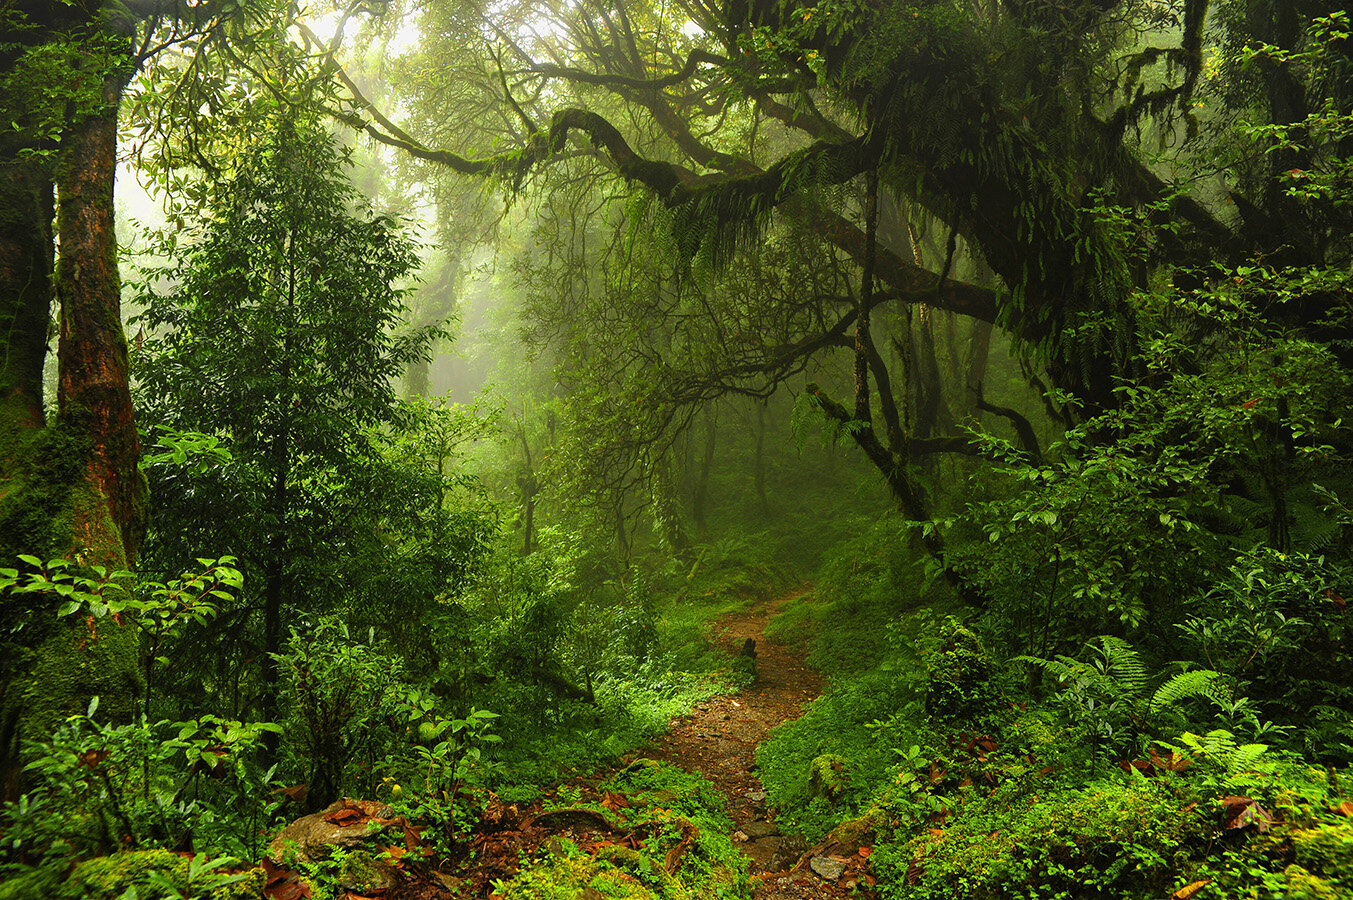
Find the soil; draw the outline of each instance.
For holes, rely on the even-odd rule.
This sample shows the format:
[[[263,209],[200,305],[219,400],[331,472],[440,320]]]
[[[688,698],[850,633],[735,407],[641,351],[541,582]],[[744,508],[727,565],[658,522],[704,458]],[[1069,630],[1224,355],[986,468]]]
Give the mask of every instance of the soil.
[[[697,705],[689,714],[673,721],[669,732],[658,738],[646,755],[703,775],[728,796],[728,810],[735,823],[734,839],[749,858],[756,900],[793,900],[847,896],[873,887],[866,860],[858,855],[828,858],[847,863],[840,877],[826,880],[813,872],[809,862],[822,847],[811,850],[801,836],[782,834],[767,803],[765,790],[756,774],[756,748],[775,727],[800,716],[805,703],[820,695],[821,677],[804,663],[805,647],[768,642],[764,637],[766,627],[783,606],[805,593],[804,588],[726,616],[717,622],[712,635],[716,643],[732,655],[741,652],[749,639],[755,642],[756,679],[738,694],[717,697]]]

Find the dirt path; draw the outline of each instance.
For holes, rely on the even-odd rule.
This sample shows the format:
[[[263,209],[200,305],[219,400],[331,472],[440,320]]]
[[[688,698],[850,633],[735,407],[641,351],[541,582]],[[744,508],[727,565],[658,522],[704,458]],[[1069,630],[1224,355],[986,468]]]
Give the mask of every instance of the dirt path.
[[[798,717],[805,702],[819,696],[821,677],[803,663],[804,648],[770,643],[764,639],[765,628],[782,607],[805,592],[803,588],[720,620],[713,629],[716,642],[731,653],[739,652],[748,638],[755,641],[757,677],[753,685],[734,695],[719,697],[697,705],[690,714],[674,720],[671,728],[646,754],[705,776],[725,792],[736,829],[733,836],[750,859],[756,900],[802,900],[850,895],[855,881],[849,877],[828,881],[818,877],[805,865],[795,867],[808,847],[801,837],[781,834],[766,804],[766,793],[755,771],[755,750],[775,726]]]

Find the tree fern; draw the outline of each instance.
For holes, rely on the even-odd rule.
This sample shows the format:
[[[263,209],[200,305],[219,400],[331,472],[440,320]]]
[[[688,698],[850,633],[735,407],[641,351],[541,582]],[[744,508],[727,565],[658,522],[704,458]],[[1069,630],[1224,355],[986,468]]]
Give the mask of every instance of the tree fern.
[[[1257,760],[1267,752],[1269,745],[1257,743],[1246,743],[1237,747],[1235,753],[1225,763],[1229,773],[1241,772],[1252,768]]]

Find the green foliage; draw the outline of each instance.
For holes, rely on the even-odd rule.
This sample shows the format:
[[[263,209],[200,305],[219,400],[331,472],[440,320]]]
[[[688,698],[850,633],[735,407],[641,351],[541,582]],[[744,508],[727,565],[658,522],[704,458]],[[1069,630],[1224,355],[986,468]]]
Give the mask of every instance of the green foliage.
[[[244,659],[265,660],[280,649],[287,625],[341,610],[353,621],[398,640],[420,671],[430,665],[431,630],[414,625],[443,611],[439,599],[464,589],[486,548],[492,522],[485,503],[452,464],[456,445],[483,430],[476,417],[428,406],[404,408],[395,397],[393,382],[409,363],[424,359],[441,327],[401,328],[407,282],[418,260],[399,223],[362,202],[346,178],[347,156],[312,118],[275,114],[241,145],[207,201],[183,231],[161,234],[156,249],[174,264],[146,271],[139,299],[148,336],[135,362],[140,415],[163,436],[147,464],[155,499],[146,564],[169,567],[204,545],[231,549],[248,575],[247,603],[221,625],[190,628],[175,645],[194,644],[193,660],[174,672],[176,698],[193,706],[209,703],[213,693],[233,697],[235,709],[269,708],[271,674],[248,671]],[[324,764],[320,795],[338,790],[332,765]]]
[[[92,566],[86,570],[65,559],[44,561],[23,553],[18,559],[25,569],[0,568],[0,594],[11,599],[35,594],[36,604],[30,601],[30,609],[39,610],[54,603],[57,618],[84,616],[89,623],[91,639],[97,639],[97,627],[124,627],[128,623],[141,633],[141,666],[144,693],[141,714],[149,716],[157,666],[166,665],[165,650],[191,625],[202,626],[219,614],[222,606],[235,603],[244,581],[233,557],[194,560],[201,569],[163,583],[139,579],[131,572]],[[31,622],[28,616],[16,615],[11,624],[11,636],[40,623]]]
[[[1032,664],[1053,680],[1049,688],[1052,701],[1062,709],[1074,731],[1092,744],[1096,753],[1107,751],[1112,756],[1139,751],[1148,735],[1163,733],[1167,715],[1174,714],[1185,700],[1201,697],[1220,704],[1229,702],[1231,693],[1222,682],[1220,673],[1209,670],[1193,670],[1175,673],[1148,697],[1148,682],[1151,677],[1138,652],[1120,639],[1102,635],[1097,643],[1088,643],[1085,648],[1088,660],[1062,656],[1052,659],[1021,656],[1011,661]]]
[[[1347,564],[1304,553],[1284,553],[1262,547],[1237,557],[1206,594],[1190,598],[1180,629],[1191,652],[1233,679],[1254,704],[1246,716],[1262,715],[1283,726],[1306,727],[1309,712],[1323,706],[1347,704],[1353,687],[1341,671],[1342,649],[1353,630],[1353,612],[1340,602],[1348,577]],[[1335,747],[1322,748],[1317,732],[1306,732],[1309,752],[1345,759]]]
[[[374,761],[382,756],[394,737],[386,722],[395,708],[401,679],[399,659],[373,645],[370,634],[365,642],[352,637],[345,623],[324,618],[293,633],[286,652],[277,657],[285,682],[285,707],[288,711],[287,744],[294,768],[309,786],[308,805],[319,810],[346,793],[359,797],[369,791],[375,784]]]
[[[911,740],[922,727],[918,685],[899,671],[855,678],[838,684],[827,694],[811,703],[800,718],[780,726],[757,749],[758,771],[782,827],[803,833],[813,841],[839,822],[868,808],[873,794],[890,780],[890,768],[897,761],[893,741]]]
[[[814,758],[810,765],[809,787],[812,794],[833,803],[845,793],[850,783],[850,775],[846,762],[841,756],[831,753],[824,753]]]
[[[546,842],[539,857],[526,863],[515,877],[495,884],[495,891],[506,896],[534,900],[604,896],[623,900],[704,898],[730,900],[750,896],[745,860],[727,835],[732,825],[724,810],[724,798],[702,777],[644,757],[607,779],[598,790],[624,795],[627,804],[617,809],[579,807],[567,788],[561,789],[559,809],[583,808],[606,817],[619,830],[644,836],[638,850],[622,844],[603,843],[585,854],[571,841],[560,837]]]
[[[903,843],[890,844],[877,853],[876,864],[888,879],[887,897],[1018,896],[1145,896],[1169,891],[1178,859],[1201,831],[1201,813],[1183,803],[1165,782],[1107,780],[1092,782],[1078,789],[1052,788],[1029,795],[1024,784],[960,795],[956,802],[959,812],[941,832],[922,834]]]
[[[493,767],[484,757],[484,750],[502,740],[493,730],[496,713],[472,708],[463,718],[447,716],[440,712],[434,698],[409,690],[400,700],[397,714],[406,722],[412,738],[409,752],[389,761],[385,781],[391,783],[397,806],[412,818],[430,822],[435,828],[434,836],[443,852],[452,852],[461,830],[473,824],[473,809],[465,816],[461,808],[465,785],[472,779],[481,784],[491,780]]]
[[[257,761],[264,733],[281,731],[275,724],[234,722],[209,715],[185,722],[140,722],[118,725],[96,721],[97,699],[86,715],[74,716],[46,742],[29,745],[27,771],[36,783],[32,790],[4,806],[4,854],[0,859],[7,868],[19,860],[63,863],[70,855],[113,851],[129,845],[191,846],[195,842],[251,859],[258,853],[259,831],[268,825],[277,800],[270,795],[272,772],[261,770]]]
[[[643,875],[647,874],[650,880],[660,881],[658,868],[648,865],[646,874],[641,864],[633,866],[638,871],[634,874],[613,863],[578,853],[575,847],[564,845],[562,854],[550,856],[536,864],[527,866],[516,876],[497,885],[497,892],[510,900],[575,900],[582,897],[604,897],[610,900],[647,900],[664,895],[645,884]]]

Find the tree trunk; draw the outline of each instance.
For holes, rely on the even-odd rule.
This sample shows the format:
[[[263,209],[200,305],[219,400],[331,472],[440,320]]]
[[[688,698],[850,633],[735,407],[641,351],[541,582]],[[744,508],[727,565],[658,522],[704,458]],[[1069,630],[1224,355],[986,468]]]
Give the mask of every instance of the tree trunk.
[[[680,507],[676,496],[672,478],[670,461],[665,455],[654,461],[650,483],[650,490],[653,513],[663,539],[671,550],[679,557],[684,557],[689,553],[691,546],[690,538],[682,522]]]
[[[756,416],[756,424],[754,432],[754,449],[753,468],[754,486],[758,501],[758,507],[760,514],[763,518],[769,516],[769,505],[766,487],[765,466],[765,455],[764,451],[766,431],[765,414],[766,404],[759,400],[753,400]]]
[[[51,228],[54,211],[54,196],[51,175],[31,160],[16,159],[4,147],[0,175],[0,333],[5,336],[0,362],[0,453],[22,432],[43,427],[43,370],[48,342],[54,243]]]
[[[975,407],[976,393],[985,380],[990,352],[990,344],[993,327],[990,323],[972,319],[971,328],[971,348],[968,360],[965,389],[965,399],[970,406],[973,416],[980,416],[980,411]]]
[[[0,167],[5,204],[0,217],[0,315],[5,325],[0,385],[0,549],[7,559],[20,552],[46,557],[67,556],[84,565],[123,569],[133,563],[145,526],[146,485],[138,466],[139,447],[131,410],[125,336],[122,332],[113,211],[117,107],[125,81],[121,75],[103,82],[102,108],[66,126],[54,175],[59,195],[58,227],[61,255],[57,278],[60,318],[58,414],[54,423],[43,429],[42,374],[50,318],[52,177],[42,163],[7,151]],[[56,620],[55,599],[33,612],[33,626],[0,670],[0,759],[8,795],[20,789],[18,748],[23,737],[45,738],[70,714],[84,711],[92,696],[100,696],[100,718],[127,720],[133,714],[139,681],[137,632],[112,619]]]
[[[120,79],[109,79],[104,85],[105,110],[73,126],[64,135],[58,173],[58,225],[61,253],[57,284],[60,312],[58,411],[62,421],[79,421],[93,445],[86,478],[104,502],[121,538],[121,551],[101,548],[108,539],[89,515],[74,522],[76,544],[89,549],[95,557],[134,564],[145,529],[146,480],[138,468],[139,446],[129,389],[127,343],[122,324],[113,201],[117,143],[117,109],[123,85]]]

